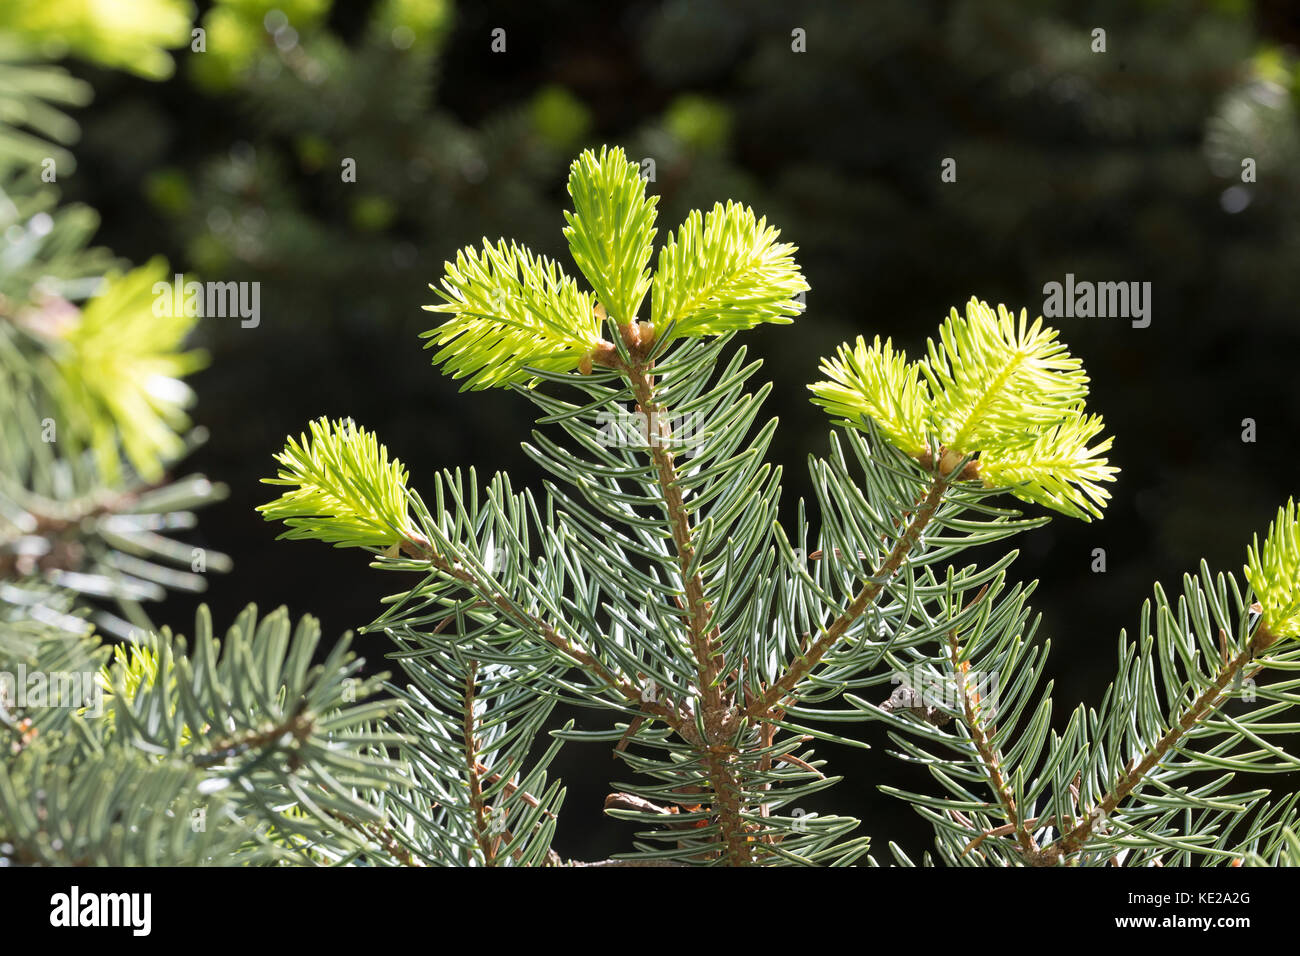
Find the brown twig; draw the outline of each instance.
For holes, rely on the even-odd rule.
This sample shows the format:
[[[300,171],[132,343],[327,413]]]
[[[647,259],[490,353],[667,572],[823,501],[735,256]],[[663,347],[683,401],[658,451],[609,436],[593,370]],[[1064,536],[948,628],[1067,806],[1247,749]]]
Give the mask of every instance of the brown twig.
[[[278,743],[287,735],[296,743],[300,743],[308,738],[314,730],[314,722],[306,712],[306,699],[300,701],[290,717],[265,731],[251,731],[240,736],[223,738],[215,742],[209,750],[191,755],[190,759],[197,767],[210,767],[253,750],[274,746],[280,749],[287,749]]]
[[[1114,812],[1118,805],[1140,786],[1147,774],[1178,744],[1180,740],[1210,712],[1218,707],[1224,690],[1255,656],[1273,644],[1277,638],[1261,626],[1246,646],[1222,668],[1213,683],[1186,709],[1182,715],[1145,755],[1130,761],[1111,789],[1073,829],[1033,855],[1030,862],[1036,865],[1056,865],[1084,846],[1098,823]]]
[[[487,866],[495,866],[495,846],[489,835],[488,811],[482,795],[481,779],[479,773],[478,749],[479,745],[473,713],[476,689],[477,662],[470,662],[463,692],[463,743],[467,769],[468,787],[468,796],[476,842]]]
[[[692,570],[696,554],[690,517],[684,502],[673,455],[663,439],[669,437],[661,406],[656,401],[653,377],[645,363],[637,362],[626,373],[640,412],[659,434],[646,436],[671,532],[685,595],[690,641],[696,665],[696,678],[701,698],[704,740],[692,742],[702,750],[715,800],[715,809],[729,864],[743,866],[753,862],[750,842],[741,815],[740,785],[736,775],[734,749],[728,741],[735,716],[734,695],[726,690],[722,678],[726,666],[720,649],[721,631],[713,619],[713,611],[698,570]],[[647,351],[650,344],[640,334],[636,324],[624,328],[625,341],[633,355]]]
[[[977,701],[973,700],[966,683],[967,665],[959,659],[961,651],[956,631],[948,632],[949,655],[961,696],[962,708],[967,731],[981,759],[990,784],[1001,806],[1023,854],[1037,854],[1038,849],[1027,824],[1021,820],[1014,798],[1001,770],[1001,755],[992,744],[984,728]],[[987,589],[986,584],[973,601],[977,602]]]
[[[945,476],[936,473],[925,497],[874,578],[861,589],[850,604],[805,652],[800,654],[781,677],[770,686],[764,696],[748,706],[744,714],[752,719],[763,720],[774,707],[793,694],[794,687],[810,673],[875,599],[884,587],[884,583],[898,571],[938,509],[950,484]]]
[[[399,550],[408,556],[426,562],[444,574],[461,582],[472,591],[484,596],[471,607],[490,606],[511,621],[540,636],[575,662],[603,680],[622,695],[628,703],[649,716],[663,720],[676,730],[685,723],[675,711],[655,701],[644,701],[640,689],[628,679],[614,674],[583,647],[567,640],[549,623],[537,617],[521,612],[501,594],[492,590],[467,569],[455,564],[437,552],[426,538],[417,532],[411,531],[398,544]]]
[[[336,814],[337,818],[344,824],[364,833],[376,841],[382,849],[404,866],[411,867],[420,867],[424,866],[397,838],[390,829],[381,824],[358,821],[344,814]]]

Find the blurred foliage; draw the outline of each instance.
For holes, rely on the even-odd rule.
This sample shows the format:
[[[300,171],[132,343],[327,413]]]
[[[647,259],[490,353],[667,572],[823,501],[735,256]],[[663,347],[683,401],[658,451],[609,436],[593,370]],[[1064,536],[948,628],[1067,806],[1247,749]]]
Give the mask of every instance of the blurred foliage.
[[[378,689],[382,676],[359,680],[346,635],[313,667],[321,629],[308,617],[292,628],[285,609],[260,618],[250,606],[218,642],[206,609],[197,614],[193,645],[152,623],[140,604],[174,590],[203,591],[207,572],[228,570],[228,558],[177,537],[195,523],[191,509],[221,499],[224,489],[197,475],[174,481],[169,469],[202,439],[184,413],[194,394],[183,380],[204,358],[184,344],[198,321],[161,256],[131,270],[102,248],[88,247],[100,220],[86,205],[60,205],[59,176],[73,171],[70,154],[49,142],[74,143],[79,128],[60,108],[85,102],[88,86],[42,61],[70,51],[156,79],[170,74],[173,64],[163,49],[188,30],[189,4],[153,0],[99,3],[9,3],[0,13],[0,408],[0,751],[0,865],[196,865],[250,862],[334,862],[370,845],[375,810],[355,795],[368,782],[368,796],[394,772],[385,751],[397,738],[374,728],[394,704],[363,701]],[[140,642],[132,652],[109,654],[96,629]]]
[[[173,310],[171,298],[157,293],[172,277],[161,256],[132,271],[106,249],[89,245],[101,223],[97,213],[81,203],[60,204],[60,181],[74,170],[70,154],[53,143],[74,143],[78,124],[60,108],[85,103],[90,87],[45,60],[71,50],[114,67],[127,52],[137,73],[155,78],[170,72],[170,60],[156,47],[188,27],[184,4],[144,4],[116,11],[113,4],[17,4],[0,11],[0,16],[0,237],[0,570],[0,623],[37,627],[38,643],[88,635],[88,616],[103,630],[122,636],[152,625],[140,602],[161,599],[168,589],[203,590],[207,572],[227,569],[226,555],[194,548],[171,535],[194,524],[192,508],[221,499],[225,490],[196,474],[174,482],[168,470],[203,438],[184,413],[194,394],[182,379],[202,365],[203,354],[184,347],[198,317]],[[45,42],[57,13],[67,14],[57,47]]]
[[[53,144],[68,144],[75,141],[79,132],[76,124],[60,107],[83,106],[90,100],[90,86],[59,68],[46,65],[13,38],[0,34],[0,162],[34,165],[48,158],[54,161],[56,167],[70,171],[76,167],[70,152]]]
[[[193,6],[188,0],[15,0],[7,0],[0,10],[0,31],[27,42],[44,57],[54,59],[69,53],[107,66],[129,70],[149,79],[164,79],[172,75],[175,63],[167,50],[189,41]]]
[[[71,422],[72,454],[82,447],[94,448],[99,469],[110,482],[119,478],[119,455],[123,451],[133,467],[149,482],[162,478],[162,462],[179,458],[185,449],[182,434],[191,423],[183,410],[191,404],[195,395],[181,379],[206,364],[202,352],[180,350],[199,318],[175,307],[166,261],[158,258],[124,275],[109,272],[101,291],[88,303],[78,320],[53,331],[53,376],[66,419]],[[166,287],[161,298],[154,286],[160,282]]]

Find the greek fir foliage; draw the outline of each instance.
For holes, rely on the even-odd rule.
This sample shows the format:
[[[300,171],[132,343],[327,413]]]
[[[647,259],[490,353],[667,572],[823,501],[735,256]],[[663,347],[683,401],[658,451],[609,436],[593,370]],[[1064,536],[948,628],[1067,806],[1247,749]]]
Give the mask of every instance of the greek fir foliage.
[[[0,269],[0,621],[51,629],[58,639],[81,638],[91,625],[118,637],[154,627],[145,607],[171,590],[203,591],[207,574],[228,568],[226,555],[192,548],[180,537],[196,523],[194,510],[224,497],[225,489],[200,475],[174,475],[179,461],[205,438],[186,416],[193,394],[183,379],[203,364],[203,353],[184,348],[195,318],[155,312],[154,282],[171,276],[161,257],[135,269],[90,242],[100,223],[95,211],[78,204],[60,204],[58,187],[42,181],[49,162],[61,173],[73,169],[71,156],[54,144],[74,142],[78,126],[62,109],[87,103],[90,87],[44,61],[43,45],[34,40],[49,17],[63,18],[76,46],[88,52],[103,45],[86,40],[101,28],[86,11],[52,10],[69,5],[21,3],[0,10],[0,228],[7,240]],[[146,59],[171,61],[157,47],[158,23],[119,26],[113,57],[129,48],[143,72]]]
[[[954,308],[940,328],[939,342],[928,340],[928,359],[912,362],[877,337],[869,349],[860,336],[853,348],[842,345],[836,358],[824,361],[821,370],[830,379],[810,386],[815,399],[843,424],[858,426],[871,417],[887,441],[926,464],[937,455],[941,466],[969,457],[962,478],[981,478],[985,487],[1009,490],[1018,497],[1085,520],[1099,516],[1108,495],[1101,483],[1111,481],[1117,471],[1101,455],[1111,447],[1109,437],[1089,446],[1105,427],[1100,416],[1085,413],[1088,380],[1080,363],[1038,318],[1031,326],[1023,309],[1018,319],[1002,305],[995,311],[972,297],[962,317]]]
[[[291,442],[278,483],[295,488],[262,510],[289,519],[294,535],[368,547],[376,568],[408,576],[369,629],[391,636],[407,679],[398,687],[402,761],[415,772],[381,802],[395,841],[413,862],[479,865],[560,864],[549,845],[564,792],[545,772],[557,746],[607,745],[621,761],[604,810],[629,823],[629,851],[600,865],[911,865],[902,847],[874,856],[858,819],[803,812],[809,797],[838,781],[810,746],[819,739],[863,747],[864,722],[882,723],[898,759],[926,765],[936,785],[927,793],[888,789],[934,824],[935,846],[921,861],[953,865],[1272,864],[1294,860],[1297,798],[1232,788],[1234,773],[1296,770],[1286,747],[1296,663],[1297,514],[1290,504],[1249,556],[1248,587],[1204,567],[1174,599],[1158,586],[1133,638],[1120,635],[1116,681],[1101,704],[1054,726],[1045,642],[1027,601],[1035,587],[1009,581],[1014,549],[985,565],[962,563],[963,552],[1045,524],[1005,507],[1006,495],[1085,521],[1102,516],[1115,475],[1101,417],[1088,410],[1084,366],[1042,321],[973,299],[946,318],[918,361],[879,338],[842,346],[810,389],[838,425],[827,456],[809,461],[817,501],[799,502],[792,527],[779,522],[780,470],[766,460],[777,422],[760,416],[771,387],[749,385],[759,366],[733,338],[759,322],[788,322],[803,311],[795,250],[749,208],[732,203],[693,213],[663,244],[651,275],[654,205],[634,164],[607,147],[572,164],[566,238],[585,285],[505,240],[461,252],[443,276],[434,361],[472,387],[512,387],[540,412],[523,449],[550,477],[537,490],[451,468],[431,477],[422,495],[363,433],[316,434],[358,449],[312,453]],[[608,713],[603,729],[542,731],[557,702]]]
[[[410,533],[406,499],[407,472],[399,460],[389,461],[387,449],[365,430],[348,419],[332,422],[323,418],[309,424],[310,438],[305,435],[296,442],[290,439],[285,450],[275,456],[282,466],[277,478],[263,480],[268,484],[292,486],[293,490],[259,509],[270,519],[283,520],[290,529],[281,538],[316,538],[341,546],[384,548],[400,543]]]
[[[718,203],[706,216],[694,209],[675,235],[671,235],[661,250],[652,290],[652,323],[668,337],[705,335],[748,329],[762,322],[788,324],[801,309],[794,297],[808,288],[793,258],[794,246],[776,241],[780,233],[748,208],[729,201],[725,207]]]
[[[1300,528],[1295,501],[1289,500],[1279,511],[1261,548],[1257,536],[1248,550],[1248,563],[1244,570],[1246,580],[1257,595],[1261,595],[1262,611],[1270,623],[1270,632],[1278,637],[1300,638]]]
[[[320,627],[308,617],[293,626],[283,609],[260,619],[251,605],[218,641],[205,608],[199,611],[192,645],[166,630],[146,635],[132,651],[109,658],[94,640],[73,643],[91,658],[71,668],[57,657],[71,642],[29,641],[26,655],[14,654],[25,628],[0,624],[0,653],[49,673],[82,674],[87,663],[106,693],[86,707],[35,706],[12,695],[0,711],[0,730],[10,754],[0,768],[0,858],[19,864],[78,865],[228,865],[244,863],[327,864],[351,859],[375,842],[384,822],[373,801],[400,772],[387,753],[397,738],[380,724],[395,702],[373,696],[383,678],[361,679],[347,637],[335,643],[321,664],[311,664],[320,642]]]
[[[46,706],[0,680],[0,863],[218,863],[410,866],[1083,865],[1280,865],[1300,860],[1300,796],[1234,786],[1235,775],[1294,772],[1300,516],[1290,502],[1248,551],[1244,582],[1201,566],[1174,594],[1157,585],[1132,634],[1118,636],[1116,678],[1101,702],[1054,719],[1046,642],[1028,602],[1036,586],[1012,581],[1010,539],[1060,515],[1101,518],[1116,473],[1081,363],[1040,320],[974,299],[944,320],[919,360],[877,337],[841,346],[810,390],[834,423],[826,454],[808,461],[815,496],[781,521],[781,470],[767,459],[777,422],[761,413],[771,391],[736,335],[758,324],[799,318],[807,286],[789,245],[754,211],[733,202],[690,214],[654,255],[655,199],[621,150],[605,148],[572,164],[566,229],[576,273],[504,239],[460,251],[436,288],[443,323],[425,334],[435,363],[470,389],[509,388],[538,412],[523,449],[549,476],[537,489],[454,467],[413,480],[377,436],[347,419],[316,419],[276,457],[278,497],[259,508],[288,537],[362,549],[396,584],[368,630],[388,636],[400,677],[365,677],[346,637],[326,647],[314,620],[247,609],[220,638],[201,609],[190,640],[141,622],[130,647],[109,647],[90,627],[94,595],[114,597],[132,618],[94,617],[128,626],[148,587],[193,583],[164,567],[183,547],[164,533],[189,525],[189,508],[213,495],[207,483],[154,480],[192,440],[176,406],[141,397],[120,362],[176,380],[193,366],[179,318],[129,352],[108,358],[96,343],[140,304],[132,272],[87,292],[75,279],[107,275],[110,264],[81,250],[76,212],[61,210],[32,229],[42,198],[15,199],[12,213],[40,256],[48,225],[64,232],[57,270],[0,262],[0,397],[9,423],[0,445],[0,670],[92,675],[100,693],[72,707]],[[924,765],[934,784],[914,791],[882,786],[933,824],[934,848],[911,854],[851,815],[807,813],[839,780],[813,746],[823,740],[860,748],[877,733],[899,760]],[[564,785],[550,770],[562,746],[617,756],[603,812],[628,823],[626,851],[607,861],[565,861],[552,847],[562,812],[578,820],[602,808],[566,806]],[[38,439],[43,420],[63,414],[80,441],[52,447]],[[64,275],[64,300],[40,300],[33,276]],[[601,714],[588,730],[554,720],[559,705]],[[76,292],[108,298],[78,309]]]
[[[588,150],[571,165],[567,191],[573,200],[574,211],[565,213],[566,226],[564,231],[573,259],[614,321],[624,323],[632,322],[650,285],[649,266],[655,229],[657,197],[647,196],[643,183],[621,148],[602,149],[599,157]]]
[[[556,263],[501,240],[495,247],[485,241],[482,253],[470,248],[461,251],[454,266],[449,263],[440,294],[447,302],[426,309],[451,313],[456,317],[426,335],[430,346],[442,346],[433,358],[456,378],[470,376],[465,388],[480,388],[527,381],[531,377],[522,370],[529,365],[559,370],[574,370],[601,339],[590,293],[581,292],[574,281],[561,273]]]

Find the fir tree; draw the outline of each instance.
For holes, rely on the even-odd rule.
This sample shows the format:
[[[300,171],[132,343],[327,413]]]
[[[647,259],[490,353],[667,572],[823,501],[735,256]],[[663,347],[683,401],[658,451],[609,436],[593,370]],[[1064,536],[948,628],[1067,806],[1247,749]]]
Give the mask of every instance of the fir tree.
[[[598,865],[909,865],[913,860],[867,820],[805,813],[801,803],[839,780],[811,748],[817,740],[862,747],[866,722],[884,724],[899,758],[928,767],[935,785],[924,793],[886,788],[933,824],[936,848],[919,862],[953,865],[1273,864],[1298,862],[1296,795],[1232,786],[1234,774],[1292,772],[1300,763],[1287,751],[1300,624],[1300,514],[1290,501],[1248,549],[1242,579],[1201,566],[1172,597],[1158,584],[1133,637],[1119,636],[1116,678],[1102,703],[1053,727],[1047,653],[1007,541],[1058,516],[1101,519],[1117,469],[1081,363],[1042,320],[976,299],[949,314],[918,360],[880,339],[842,344],[810,389],[833,423],[828,453],[808,462],[814,497],[781,522],[781,471],[767,459],[778,423],[759,417],[772,385],[749,386],[759,366],[736,339],[761,324],[807,323],[797,250],[755,209],[730,201],[690,212],[656,249],[657,202],[622,149],[587,150],[571,166],[564,238],[578,273],[507,240],[463,248],[435,287],[440,323],[425,334],[433,362],[470,392],[503,388],[540,412],[523,450],[551,477],[536,491],[455,468],[413,479],[375,434],[347,419],[316,419],[278,455],[277,496],[260,510],[290,537],[361,550],[398,583],[369,630],[389,637],[397,676],[365,674],[346,637],[324,645],[316,622],[248,608],[223,633],[201,609],[189,639],[153,624],[142,605],[168,588],[198,588],[226,559],[183,543],[195,509],[223,492],[200,475],[177,480],[170,473],[196,441],[184,378],[205,360],[185,345],[194,317],[158,311],[152,285],[169,274],[161,259],[134,269],[87,245],[96,220],[85,207],[62,207],[38,171],[76,132],[59,108],[85,101],[87,89],[19,43],[1,50],[11,125],[0,126],[0,215],[9,250],[0,267],[0,862],[25,864],[570,865],[551,847],[561,813],[583,818],[549,770],[561,746],[604,745],[622,761],[604,811],[629,822],[628,852]],[[157,0],[110,45],[91,19],[68,31],[73,48],[160,78],[184,25],[173,3]],[[546,729],[557,703],[605,714],[602,730]],[[7,12],[13,37],[41,27],[40,5],[19,2]],[[222,4],[208,25],[238,36],[238,13]]]
[[[730,204],[692,215],[663,243],[652,271],[655,201],[621,150],[601,149],[572,164],[566,238],[587,287],[522,247],[487,243],[448,262],[433,311],[451,316],[427,334],[435,362],[471,389],[509,387],[542,411],[526,451],[552,475],[539,498],[499,473],[485,483],[455,468],[435,476],[426,500],[376,438],[349,421],[318,420],[283,452],[275,483],[291,489],[261,509],[294,536],[369,550],[378,569],[420,575],[370,627],[393,638],[408,679],[394,721],[411,784],[389,807],[389,837],[424,863],[554,863],[548,844],[562,793],[544,774],[554,748],[530,760],[537,732],[557,700],[611,712],[608,731],[555,731],[555,741],[606,740],[627,768],[606,809],[637,824],[628,864],[846,864],[873,858],[854,818],[797,813],[799,799],[835,783],[807,745],[815,738],[854,743],[821,725],[886,721],[902,758],[926,762],[940,793],[898,793],[933,822],[941,862],[1016,865],[1276,861],[1291,852],[1296,794],[1269,802],[1267,791],[1224,793],[1234,771],[1287,772],[1298,762],[1266,737],[1288,731],[1289,681],[1253,682],[1294,660],[1297,517],[1290,504],[1248,556],[1246,587],[1204,568],[1174,602],[1158,587],[1134,642],[1121,637],[1118,677],[1100,709],[1075,711],[1064,734],[1055,734],[1026,587],[1006,580],[1014,550],[987,566],[957,564],[961,552],[1040,525],[993,501],[1004,493],[1082,521],[1101,516],[1114,477],[1102,420],[1087,411],[1088,376],[1050,327],[975,299],[949,316],[919,362],[879,341],[843,347],[811,391],[845,429],[812,467],[818,508],[788,531],[776,520],[780,473],[763,460],[776,423],[757,419],[767,389],[745,390],[756,365],[728,346],[740,330],[798,318],[804,283],[790,245],[750,209]],[[1247,679],[1253,708],[1228,714]]]

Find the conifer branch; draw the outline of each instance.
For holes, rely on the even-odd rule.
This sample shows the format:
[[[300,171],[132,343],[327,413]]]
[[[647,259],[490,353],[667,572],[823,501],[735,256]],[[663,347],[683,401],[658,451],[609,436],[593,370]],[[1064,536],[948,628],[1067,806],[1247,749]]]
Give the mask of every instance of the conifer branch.
[[[489,833],[489,812],[483,797],[479,769],[481,765],[478,760],[479,744],[477,737],[475,711],[475,680],[478,668],[477,662],[470,661],[463,691],[463,744],[467,773],[469,806],[472,815],[475,838],[486,866],[495,866],[495,844]]]
[[[272,747],[289,750],[285,743],[299,744],[309,738],[315,730],[314,722],[305,712],[305,700],[286,720],[266,729],[218,740],[210,748],[189,757],[197,767],[211,767],[252,751]]]
[[[647,436],[675,546],[690,623],[690,636],[696,664],[698,685],[702,700],[702,717],[706,739],[699,741],[693,727],[687,737],[703,750],[716,800],[716,810],[728,859],[732,865],[748,865],[753,860],[741,815],[741,790],[733,767],[734,749],[729,742],[734,714],[733,695],[726,693],[721,678],[725,662],[719,649],[720,630],[713,621],[713,611],[698,570],[693,571],[695,552],[690,517],[685,507],[673,456],[662,439],[668,437],[660,405],[656,402],[653,378],[644,364],[634,364],[627,372],[640,411],[651,426],[658,429],[658,436]],[[630,346],[641,345],[634,339]]]
[[[20,537],[41,537],[50,542],[50,547],[43,556],[25,555],[16,551],[0,551],[0,579],[22,577],[40,570],[74,570],[81,566],[84,554],[79,547],[55,547],[55,542],[75,530],[85,521],[128,510],[134,506],[139,496],[139,491],[101,493],[81,502],[37,502],[24,495],[23,504],[32,521],[16,535],[0,537],[0,547],[4,547]]]
[[[961,698],[961,703],[967,730],[980,756],[988,776],[989,783],[1002,807],[1008,821],[1009,832],[1014,834],[1024,853],[1029,854],[1037,852],[1036,844],[1026,824],[1022,822],[1011,791],[1003,775],[1001,757],[992,744],[984,728],[977,701],[973,699],[964,677],[966,671],[960,658],[961,650],[956,632],[948,631],[949,656]]]
[[[757,719],[768,717],[775,706],[794,694],[796,687],[817,665],[832,647],[864,613],[884,588],[887,581],[898,572],[938,510],[949,484],[948,477],[936,473],[925,496],[902,535],[898,538],[887,559],[843,611],[807,649],[798,656],[783,675],[756,701],[746,709],[746,716]]]
[[[630,706],[667,723],[677,731],[684,727],[684,719],[678,711],[654,701],[643,700],[641,691],[632,681],[610,670],[584,647],[567,639],[551,624],[537,617],[520,612],[505,596],[480,579],[470,570],[438,554],[426,537],[412,530],[398,543],[401,552],[428,564],[445,575],[459,581],[507,619],[541,637],[571,660],[590,671],[619,693]]]
[[[1300,635],[1300,519],[1290,504],[1246,570],[1265,624],[1232,656],[1226,633],[1208,631],[1246,603],[1232,578],[1193,583],[1175,610],[1159,588],[1157,630],[1121,647],[1119,675],[1099,713],[1079,709],[1059,736],[1046,692],[1032,708],[1047,649],[1034,644],[1027,585],[1004,585],[1012,551],[985,567],[958,567],[952,557],[1046,522],[984,501],[1002,492],[1082,520],[1101,517],[1114,476],[1101,418],[1086,411],[1087,374],[1043,320],[974,299],[948,317],[918,362],[879,339],[841,348],[811,391],[849,434],[811,464],[820,514],[787,534],[779,523],[779,469],[764,460],[776,423],[755,424],[767,386],[747,393],[745,349],[720,359],[732,332],[797,316],[806,284],[787,245],[749,210],[733,204],[689,217],[650,270],[656,203],[623,152],[587,152],[571,167],[567,239],[586,286],[505,239],[447,265],[435,362],[472,388],[510,386],[543,410],[525,452],[551,474],[541,499],[498,474],[487,487],[443,469],[432,508],[405,485],[406,471],[375,439],[347,422],[313,424],[313,441],[289,442],[276,483],[293,488],[262,511],[289,524],[290,535],[367,548],[382,569],[425,572],[372,626],[397,642],[413,684],[397,690],[412,780],[383,805],[401,844],[422,862],[462,862],[466,845],[492,865],[852,864],[870,848],[851,818],[803,815],[797,802],[836,782],[802,745],[814,737],[857,743],[826,731],[826,721],[887,720],[905,757],[930,767],[948,795],[897,792],[934,822],[939,854],[957,865],[972,852],[1001,865],[1063,863],[1102,843],[1088,863],[1184,863],[1191,859],[1279,859],[1300,798],[1261,804],[1265,791],[1220,795],[1226,776],[1191,790],[1176,781],[1214,768],[1293,770],[1300,761],[1262,738],[1294,727],[1272,719],[1293,702],[1284,683],[1263,690],[1273,702],[1246,718],[1208,719],[1226,686],[1273,640]],[[641,777],[605,801],[607,814],[645,825],[630,859],[564,863],[549,846],[563,790],[544,771],[562,741],[602,739]],[[557,701],[609,709],[630,719],[600,730],[558,729],[544,759],[528,753]],[[925,683],[952,673],[962,688],[959,706],[929,706],[919,685],[903,687],[878,707],[848,691],[896,679],[911,664]],[[1123,850],[1096,834],[1097,820],[1125,804]],[[678,415],[700,416],[688,459],[675,453]],[[1180,764],[1165,759],[1187,740],[1215,735],[1220,742]],[[967,674],[998,680],[995,717]],[[1125,805],[1146,783],[1161,787],[1162,799]],[[630,397],[643,427],[629,437],[623,427]],[[645,293],[652,292],[650,322],[636,317]],[[1250,815],[1237,845],[1228,824]],[[1039,847],[1048,825],[1063,834]],[[548,383],[580,393],[549,394]]]
[[[1097,825],[1116,810],[1123,801],[1141,787],[1148,773],[1201,721],[1222,704],[1223,691],[1259,652],[1272,645],[1277,639],[1261,626],[1239,653],[1223,664],[1213,682],[1193,701],[1160,739],[1140,758],[1133,758],[1111,788],[1083,818],[1079,823],[1056,840],[1039,850],[1030,850],[1025,856],[1033,866],[1048,866],[1059,864],[1084,847]]]
[[[723,714],[723,688],[718,684],[723,662],[717,646],[721,631],[712,622],[712,609],[698,571],[691,571],[695,556],[690,518],[685,508],[672,454],[661,440],[668,437],[662,413],[664,409],[655,402],[653,379],[642,366],[635,365],[628,372],[640,412],[659,434],[649,437],[650,454],[655,466],[667,516],[670,524],[691,624],[690,633],[697,666],[697,676],[705,707],[706,723],[712,733],[721,729],[720,725],[709,725],[708,720],[717,721]]]
[[[389,827],[375,823],[358,821],[345,814],[339,814],[338,818],[341,822],[375,841],[382,850],[404,867],[422,867],[423,865],[401,841]]]

